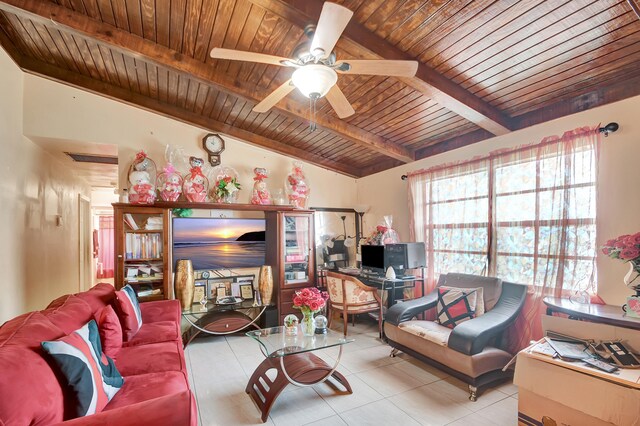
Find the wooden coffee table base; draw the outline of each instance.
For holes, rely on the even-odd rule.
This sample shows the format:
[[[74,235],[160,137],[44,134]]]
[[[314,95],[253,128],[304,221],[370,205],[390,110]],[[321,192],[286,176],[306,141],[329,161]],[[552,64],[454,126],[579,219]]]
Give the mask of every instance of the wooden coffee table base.
[[[259,365],[249,380],[245,390],[251,397],[262,413],[261,421],[266,422],[271,408],[277,397],[287,385],[292,384],[299,386],[310,386],[325,381],[331,384],[336,390],[341,391],[335,384],[341,385],[347,393],[352,394],[352,388],[344,376],[317,356],[308,352],[279,357],[268,357]],[[268,377],[267,372],[273,369],[278,373],[273,381]]]

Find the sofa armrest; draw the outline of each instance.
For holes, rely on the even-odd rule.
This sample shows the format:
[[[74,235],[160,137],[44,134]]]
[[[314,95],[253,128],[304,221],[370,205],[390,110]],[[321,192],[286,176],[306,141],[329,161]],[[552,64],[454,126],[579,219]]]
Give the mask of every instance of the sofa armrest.
[[[172,299],[174,300],[163,300],[140,303],[140,307],[143,323],[149,323],[163,321],[171,321],[176,322],[179,324],[181,320],[181,308],[178,300]]]
[[[437,290],[422,297],[404,302],[398,303],[388,309],[385,316],[385,322],[398,326],[401,323],[409,320],[415,316],[427,310],[435,307],[437,303]]]
[[[105,411],[91,415],[73,419],[57,424],[61,426],[135,426],[148,424],[153,425],[198,426],[196,403],[190,390],[182,392],[152,399],[127,406]]]
[[[490,340],[497,336],[514,322],[521,310],[526,296],[527,286],[507,282],[503,282],[501,295],[497,303],[492,310],[478,317],[460,324],[455,327],[449,336],[448,347],[459,352],[469,355],[474,355],[483,351]]]

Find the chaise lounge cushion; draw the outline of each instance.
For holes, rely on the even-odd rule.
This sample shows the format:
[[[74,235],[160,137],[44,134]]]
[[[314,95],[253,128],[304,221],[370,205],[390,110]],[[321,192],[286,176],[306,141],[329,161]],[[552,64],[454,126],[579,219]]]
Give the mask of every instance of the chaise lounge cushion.
[[[116,366],[122,375],[129,376],[151,373],[173,371],[186,373],[186,368],[181,341],[173,341],[171,342],[165,342],[134,346],[124,347],[120,350],[119,357],[115,360]]]
[[[416,336],[425,339],[442,346],[446,346],[450,335],[452,331],[452,329],[439,324],[433,321],[414,320],[412,321],[404,322],[399,325],[403,330]]]
[[[146,324],[155,322],[170,321],[180,323],[181,319],[181,310],[179,300],[164,300],[162,301],[157,301],[147,302],[140,304],[143,324]]]
[[[66,335],[80,328],[88,322],[94,316],[90,306],[80,298],[71,294],[62,304],[54,308],[49,308],[40,312],[45,316],[55,325],[63,331]]]
[[[0,347],[5,346],[19,345],[40,350],[40,342],[44,340],[54,340],[66,334],[56,326],[46,317],[39,310],[21,315],[6,322],[0,328]]]
[[[163,396],[184,391],[189,389],[187,379],[183,372],[170,371],[129,376],[125,376],[125,383],[121,389],[105,408],[105,411],[111,410],[149,400]]]
[[[115,290],[112,284],[104,283],[99,283],[87,291],[81,292],[75,295],[85,301],[91,308],[94,314],[107,305],[113,305],[115,301]]]
[[[146,322],[135,335],[130,340],[123,343],[123,347],[175,341],[180,340],[179,326],[177,323],[170,321],[161,321],[147,324]]]
[[[64,418],[70,418],[72,413],[69,406],[65,412],[65,407],[63,391],[51,366],[46,360],[44,352],[39,348],[35,349],[20,345],[4,345],[0,349],[0,425],[48,425],[63,421]]]

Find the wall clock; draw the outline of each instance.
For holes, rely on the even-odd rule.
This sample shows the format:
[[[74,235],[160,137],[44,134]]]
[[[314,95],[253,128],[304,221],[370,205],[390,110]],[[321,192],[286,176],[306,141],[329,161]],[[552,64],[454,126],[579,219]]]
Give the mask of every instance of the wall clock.
[[[211,166],[215,166],[219,165],[221,160],[220,157],[221,152],[225,150],[225,143],[221,136],[211,133],[206,135],[203,139],[203,146],[205,150],[208,154],[208,158]]]

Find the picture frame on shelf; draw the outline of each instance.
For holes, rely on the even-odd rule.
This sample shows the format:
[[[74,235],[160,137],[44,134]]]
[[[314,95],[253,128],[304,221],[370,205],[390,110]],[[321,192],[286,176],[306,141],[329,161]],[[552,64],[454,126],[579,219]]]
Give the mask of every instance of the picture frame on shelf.
[[[241,284],[240,285],[240,297],[244,300],[254,299],[253,298],[253,284],[245,283]]]
[[[203,298],[206,298],[207,292],[207,284],[206,280],[196,280],[194,283],[194,295],[193,302],[194,304],[199,303],[200,303]]]

